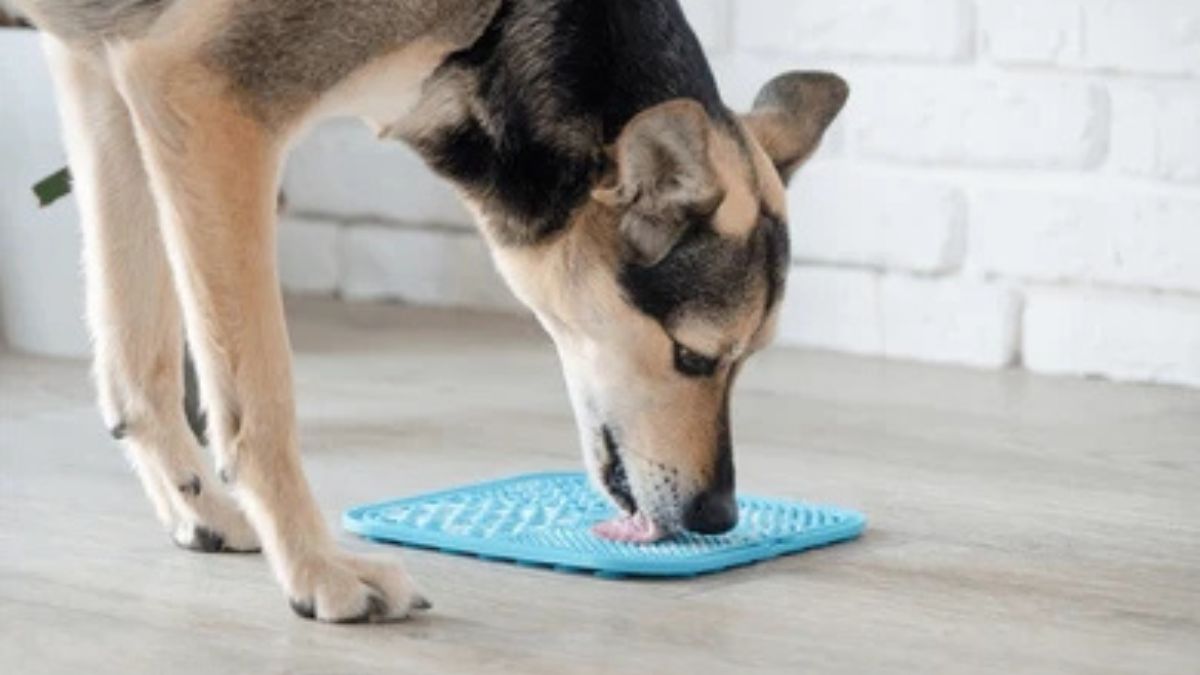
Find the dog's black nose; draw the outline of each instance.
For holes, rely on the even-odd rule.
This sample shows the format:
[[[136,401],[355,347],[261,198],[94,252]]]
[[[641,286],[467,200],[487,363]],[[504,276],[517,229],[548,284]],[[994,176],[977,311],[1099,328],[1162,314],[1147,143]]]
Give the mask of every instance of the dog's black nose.
[[[687,530],[702,534],[720,534],[728,531],[736,525],[738,518],[738,510],[732,489],[711,489],[703,492],[694,498],[684,514],[683,525]]]

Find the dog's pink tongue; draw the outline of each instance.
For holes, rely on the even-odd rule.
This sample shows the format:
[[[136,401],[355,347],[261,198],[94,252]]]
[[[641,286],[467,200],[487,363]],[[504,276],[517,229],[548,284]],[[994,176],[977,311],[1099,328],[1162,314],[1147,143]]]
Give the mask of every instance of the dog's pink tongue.
[[[652,520],[639,511],[632,516],[623,514],[611,520],[596,524],[593,528],[593,533],[600,537],[613,541],[644,544],[652,543],[663,539],[665,535]]]

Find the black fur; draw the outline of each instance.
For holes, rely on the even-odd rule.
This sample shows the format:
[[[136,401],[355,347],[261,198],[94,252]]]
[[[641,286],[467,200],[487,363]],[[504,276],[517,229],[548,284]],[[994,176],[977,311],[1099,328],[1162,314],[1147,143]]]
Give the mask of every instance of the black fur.
[[[194,497],[198,497],[202,491],[202,483],[200,477],[193,474],[190,479],[180,484],[178,488],[183,495]]]
[[[310,601],[303,601],[295,599],[289,599],[289,605],[295,614],[301,618],[310,619],[315,619],[316,616],[314,604]]]
[[[368,598],[367,605],[360,614],[335,620],[334,623],[345,624],[353,624],[368,623],[377,618],[387,617],[388,611],[387,601],[382,596],[375,594],[371,594]]]
[[[700,102],[714,121],[731,135],[748,154],[747,143],[732,113],[723,104],[707,61],[676,0],[506,0],[489,28],[474,46],[450,57],[433,79],[476,82],[470,116],[413,142],[434,168],[466,187],[502,218],[492,226],[501,242],[512,245],[535,243],[561,230],[601,176],[611,170],[605,151],[637,113],[674,98],[689,98]],[[764,269],[768,306],[774,306],[781,292],[789,255],[787,228],[778,217],[764,213],[749,242],[742,246],[719,236],[705,218],[695,217],[679,246],[654,267],[628,260],[620,271],[621,282],[633,305],[666,325],[686,311],[705,311],[717,316],[740,305],[761,280],[745,272]]]
[[[791,255],[790,236],[787,223],[780,217],[770,214],[765,214],[761,217],[766,221],[760,224],[760,229],[766,230],[763,234],[766,247],[766,253],[765,257],[767,289],[765,304],[768,309],[772,307],[780,300],[784,290],[788,268],[791,264]]]
[[[626,469],[620,455],[618,444],[612,430],[607,424],[601,427],[601,434],[608,460],[604,470],[603,480],[611,496],[625,510],[631,513],[637,511],[637,505],[632,493]]]
[[[722,407],[718,421],[717,440],[717,459],[711,488],[720,492],[732,494],[735,486],[735,472],[733,458],[733,450],[730,420],[730,404],[733,383],[735,378],[731,377],[726,381]]]
[[[388,608],[386,600],[381,596],[373,594],[369,596],[367,605],[361,613],[334,621],[334,623],[349,624],[367,623],[376,618],[381,618],[387,616]],[[289,599],[289,605],[295,614],[299,617],[312,620],[316,618],[316,612],[314,602],[310,600]],[[426,600],[426,608],[433,607]]]
[[[780,295],[789,255],[788,230],[778,218],[764,214],[744,244],[721,237],[707,220],[695,220],[677,246],[659,263],[649,266],[630,260],[625,263],[620,274],[620,282],[632,304],[667,327],[687,312],[718,317],[744,303],[747,294],[759,286],[748,270],[762,269],[766,278],[767,306],[772,306]]]
[[[224,536],[220,533],[203,526],[194,526],[193,535],[190,541],[183,542],[175,541],[179,546],[188,550],[206,553],[214,553],[226,551]]]
[[[194,363],[190,354],[190,350],[185,343],[184,356],[184,384],[185,388],[183,404],[187,421],[194,436],[201,445],[207,445],[207,417],[202,409],[199,392],[199,385]]]
[[[637,113],[669,100],[686,96],[702,103],[714,119],[728,121],[733,117],[723,104],[701,48],[675,0],[506,0],[490,27],[472,47],[450,56],[435,75],[433,87],[440,78],[477,82],[475,90],[467,93],[474,101],[471,118],[456,121],[413,142],[434,168],[468,188],[504,217],[496,233],[508,244],[534,243],[561,230],[597,180],[609,167],[605,149]]]
[[[684,525],[688,530],[706,534],[718,534],[730,530],[737,522],[737,506],[734,498],[735,484],[735,475],[729,415],[729,405],[733,377],[726,384],[723,403],[718,423],[716,463],[713,468],[712,480],[707,487],[691,501],[684,514]]]
[[[208,50],[207,61],[229,77],[233,88],[251,113],[270,126],[286,121],[366,63],[423,37],[458,45],[473,44],[493,16],[499,0],[254,0],[237,3],[227,24]]]

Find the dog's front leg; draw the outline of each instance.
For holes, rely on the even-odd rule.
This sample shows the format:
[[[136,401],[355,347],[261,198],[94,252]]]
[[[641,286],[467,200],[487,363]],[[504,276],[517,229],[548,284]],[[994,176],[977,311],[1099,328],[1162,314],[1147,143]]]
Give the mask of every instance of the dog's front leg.
[[[398,618],[425,604],[400,566],[357,558],[338,552],[305,479],[297,447],[289,347],[275,263],[275,199],[284,134],[255,119],[233,98],[212,72],[196,62],[180,59],[171,45],[137,44],[113,52],[110,59],[122,94],[132,110],[139,145],[145,159],[201,385],[219,465],[260,538],[264,550],[295,611],[305,617],[337,622]]]
[[[87,317],[95,351],[94,370],[101,412],[113,436],[120,440],[160,520],[181,547],[204,552],[258,550],[257,536],[219,484],[186,422],[179,401],[183,391],[182,355],[183,345],[182,324],[151,193],[127,107],[115,87],[101,53],[73,49],[47,34],[43,41],[54,78],[81,219],[84,267],[87,284]]]

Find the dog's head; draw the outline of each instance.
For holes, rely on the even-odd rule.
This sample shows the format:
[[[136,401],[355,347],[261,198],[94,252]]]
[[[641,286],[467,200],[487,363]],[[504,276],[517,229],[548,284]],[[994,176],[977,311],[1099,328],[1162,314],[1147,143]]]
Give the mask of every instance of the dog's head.
[[[628,123],[612,149],[614,169],[597,186],[564,234],[543,245],[497,249],[497,263],[519,296],[533,309],[557,344],[578,423],[585,461],[594,482],[625,512],[638,515],[662,535],[683,529],[708,533],[725,532],[737,522],[729,413],[731,391],[743,361],[770,342],[789,262],[785,182],[813,151],[847,98],[847,86],[837,75],[793,72],[766,84],[750,114],[714,120],[698,102],[676,99],[645,111]]]

